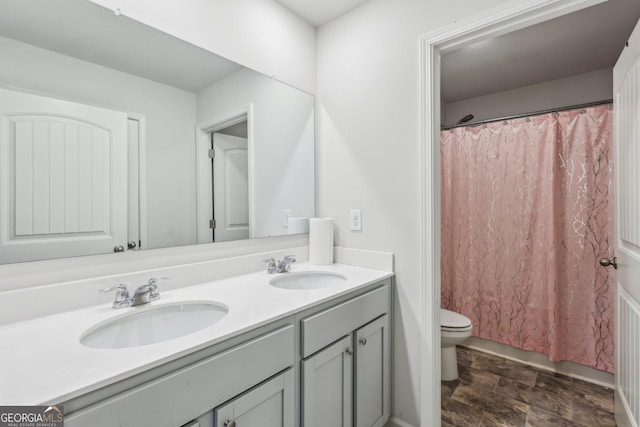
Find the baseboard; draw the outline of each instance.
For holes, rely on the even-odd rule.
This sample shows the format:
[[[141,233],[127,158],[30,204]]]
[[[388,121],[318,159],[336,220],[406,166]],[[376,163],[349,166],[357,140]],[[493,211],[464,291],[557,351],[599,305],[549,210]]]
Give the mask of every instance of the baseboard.
[[[593,368],[566,361],[560,362],[553,362],[549,361],[547,356],[541,353],[523,350],[503,344],[475,337],[470,337],[462,346],[501,357],[507,359],[512,360],[532,366],[536,368],[549,371],[603,386],[609,388],[614,388],[614,375],[607,372],[597,370]]]
[[[395,417],[390,417],[390,418],[387,422],[384,427],[415,427]]]

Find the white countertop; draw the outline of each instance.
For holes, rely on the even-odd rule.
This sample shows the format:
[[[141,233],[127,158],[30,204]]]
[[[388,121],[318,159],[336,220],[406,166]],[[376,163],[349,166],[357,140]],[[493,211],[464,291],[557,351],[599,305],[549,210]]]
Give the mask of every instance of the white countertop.
[[[268,281],[276,277],[265,272],[248,274],[186,287],[164,291],[160,282],[160,300],[141,306],[113,310],[110,303],[0,326],[0,405],[35,405],[58,404],[194,352],[331,299],[348,293],[394,275],[390,272],[342,264],[326,266],[312,266],[307,263],[293,264],[293,271],[332,271],[346,275],[347,281],[335,286],[311,290],[287,290],[271,286]],[[226,317],[209,327],[182,337],[150,345],[117,349],[96,349],[83,346],[79,341],[80,336],[93,325],[124,314],[169,303],[194,300],[219,302],[230,309]]]

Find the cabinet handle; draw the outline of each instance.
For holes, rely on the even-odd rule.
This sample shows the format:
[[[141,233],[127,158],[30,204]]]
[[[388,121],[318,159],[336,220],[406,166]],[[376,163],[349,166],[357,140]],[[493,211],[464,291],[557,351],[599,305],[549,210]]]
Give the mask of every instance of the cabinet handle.
[[[362,345],[366,345],[367,343],[367,342],[366,338],[363,337],[359,339],[359,341]]]
[[[224,427],[236,427],[236,425],[235,421],[231,420],[226,420],[224,423]]]
[[[349,347],[347,347],[345,351],[348,355],[352,355],[353,353],[353,348]]]
[[[120,245],[116,245],[118,246],[115,246],[113,250],[115,250],[113,251],[117,253],[121,252],[124,252],[124,246]]]

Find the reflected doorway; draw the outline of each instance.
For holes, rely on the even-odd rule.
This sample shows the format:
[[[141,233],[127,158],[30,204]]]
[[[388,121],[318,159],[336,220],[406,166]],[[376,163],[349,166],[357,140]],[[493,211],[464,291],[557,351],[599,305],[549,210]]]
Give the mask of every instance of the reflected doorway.
[[[241,122],[215,132],[210,133],[211,148],[210,155],[211,159],[212,197],[213,221],[211,225],[213,242],[249,239],[249,199],[248,176],[248,138],[247,123],[246,119]]]
[[[197,142],[196,180],[197,190],[197,225],[198,243],[207,243],[249,239],[253,237],[255,224],[252,202],[252,174],[252,105],[247,106],[196,124]]]

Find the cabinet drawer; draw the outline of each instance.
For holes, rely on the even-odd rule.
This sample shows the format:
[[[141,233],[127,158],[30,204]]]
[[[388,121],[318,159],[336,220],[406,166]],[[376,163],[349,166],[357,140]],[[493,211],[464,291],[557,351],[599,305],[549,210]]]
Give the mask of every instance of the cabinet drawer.
[[[122,426],[152,426],[157,427],[182,425],[192,419],[195,414],[202,414],[292,365],[293,365],[294,328],[290,325],[270,333],[140,386],[74,413],[65,419],[65,425],[72,427],[90,426],[97,427]]]
[[[305,358],[372,320],[388,312],[390,285],[386,285],[341,304],[301,320],[302,340],[301,356]]]

